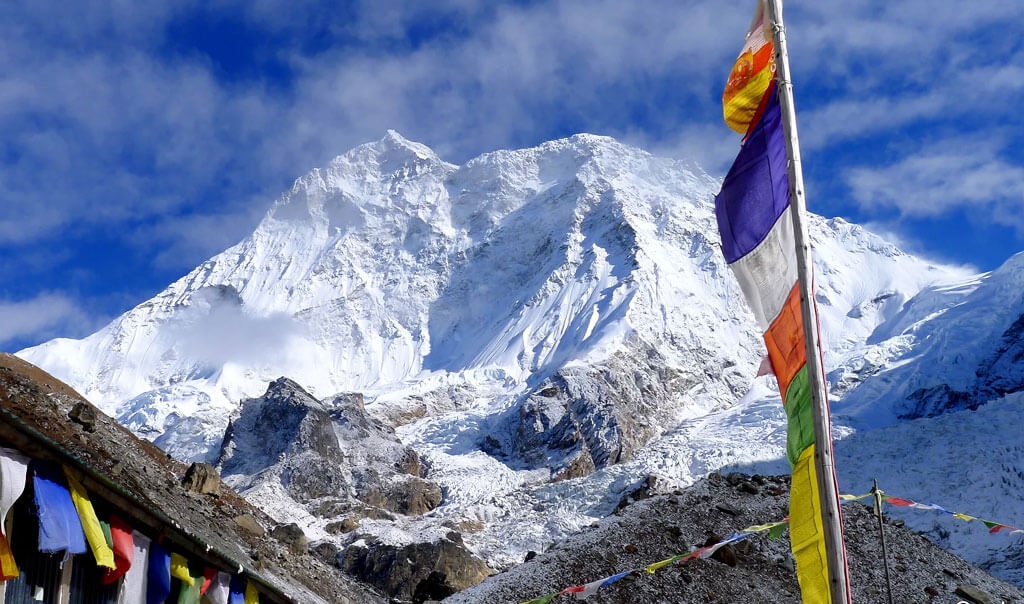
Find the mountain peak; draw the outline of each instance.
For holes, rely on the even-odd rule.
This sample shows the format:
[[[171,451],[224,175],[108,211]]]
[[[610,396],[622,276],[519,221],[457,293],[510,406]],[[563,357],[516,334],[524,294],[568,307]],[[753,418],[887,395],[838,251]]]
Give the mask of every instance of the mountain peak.
[[[408,140],[395,130],[387,130],[385,136],[378,140],[360,145],[332,160],[328,168],[329,172],[337,167],[366,168],[377,171],[380,175],[401,178],[413,176],[427,166],[451,166],[441,160],[433,150],[424,144]]]

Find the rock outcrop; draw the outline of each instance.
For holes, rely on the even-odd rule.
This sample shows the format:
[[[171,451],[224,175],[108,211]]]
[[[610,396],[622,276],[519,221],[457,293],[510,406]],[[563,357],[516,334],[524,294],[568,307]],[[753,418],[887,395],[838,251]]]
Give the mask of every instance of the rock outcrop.
[[[423,514],[441,503],[441,490],[436,484],[423,478],[424,469],[416,452],[400,442],[392,429],[367,415],[360,394],[339,395],[321,402],[286,377],[271,383],[263,397],[243,401],[238,416],[232,420],[225,435],[218,465],[226,481],[245,491],[267,481],[279,481],[289,496],[319,517],[332,517],[366,507],[407,515]]]
[[[423,602],[427,599],[450,595],[478,584],[492,573],[488,566],[465,547],[458,531],[451,531],[437,540],[400,544],[388,544],[373,536],[360,536],[339,555],[339,565],[347,573],[381,590],[395,598]]]

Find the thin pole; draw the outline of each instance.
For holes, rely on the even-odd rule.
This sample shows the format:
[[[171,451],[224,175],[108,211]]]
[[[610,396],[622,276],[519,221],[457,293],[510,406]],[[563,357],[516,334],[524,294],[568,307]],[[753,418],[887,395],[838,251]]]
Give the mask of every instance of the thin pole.
[[[887,547],[885,538],[882,513],[881,509],[882,501],[882,493],[878,488],[877,479],[873,479],[873,487],[871,492],[874,498],[874,511],[878,521],[878,526],[883,558],[888,599],[888,604],[893,604],[890,574],[888,562]]]
[[[787,149],[791,212],[797,249],[796,254],[801,303],[802,319],[804,327],[808,374],[814,424],[815,444],[815,460],[827,558],[831,598],[832,604],[848,604],[851,600],[848,572],[839,506],[838,487],[836,482],[828,406],[818,328],[818,320],[813,295],[811,252],[807,227],[803,217],[806,204],[785,31],[782,19],[782,0],[767,0],[768,15],[771,25],[776,61],[776,78]]]

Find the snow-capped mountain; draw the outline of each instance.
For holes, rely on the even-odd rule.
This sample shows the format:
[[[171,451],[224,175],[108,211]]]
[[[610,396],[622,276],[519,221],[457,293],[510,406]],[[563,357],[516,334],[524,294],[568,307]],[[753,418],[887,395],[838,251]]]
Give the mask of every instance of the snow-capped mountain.
[[[380,532],[424,533],[441,521],[474,521],[485,527],[465,538],[468,546],[496,566],[504,566],[607,513],[636,481],[655,474],[663,484],[683,486],[722,466],[784,472],[785,419],[772,379],[755,377],[764,352],[758,330],[720,253],[712,201],[720,183],[693,165],[656,157],[606,138],[583,134],[530,149],[487,153],[459,167],[445,162],[429,149],[391,132],[382,140],[358,147],[302,177],[273,205],[252,236],[207,261],[157,295],[83,340],[56,340],[17,353],[69,383],[120,421],[180,458],[213,460],[240,401],[259,397],[271,382],[285,375],[320,400],[342,392],[363,392],[368,412],[396,427],[398,436],[421,455],[445,498],[429,518],[405,518]],[[818,304],[839,436],[849,436],[850,446],[838,449],[858,470],[844,474],[851,490],[864,490],[856,457],[871,430],[910,429],[904,419],[917,417],[923,434],[947,413],[1020,390],[1021,279],[1018,260],[987,276],[915,258],[855,224],[811,216]],[[301,517],[313,536],[327,538],[326,520]],[[983,466],[981,444],[965,460]],[[924,495],[936,500],[946,493],[936,487]]]

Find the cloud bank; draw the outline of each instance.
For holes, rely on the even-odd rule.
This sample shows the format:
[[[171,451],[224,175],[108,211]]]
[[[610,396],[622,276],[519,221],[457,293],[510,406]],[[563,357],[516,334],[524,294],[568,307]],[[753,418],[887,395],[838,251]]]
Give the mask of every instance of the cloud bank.
[[[64,312],[67,335],[83,336],[98,316],[117,314],[250,232],[275,197],[297,177],[357,144],[381,138],[389,127],[430,146],[457,164],[488,150],[526,146],[584,131],[610,135],[660,153],[697,161],[712,173],[725,173],[739,142],[721,122],[718,95],[752,13],[753,3],[694,0],[484,2],[480,1],[402,2],[169,1],[138,3],[77,0],[73,6],[49,1],[0,5],[0,193],[8,210],[0,216],[0,299],[33,300],[48,292],[94,312]],[[1017,43],[1024,4],[1003,2],[829,0],[793,5],[786,14],[809,187],[828,194],[810,200],[815,211],[866,221],[881,206],[898,216],[935,216],[969,204],[981,221],[992,220],[1024,233],[1019,183],[1024,154],[1013,142],[1024,126],[1014,99],[1024,86],[1024,52]],[[986,142],[980,156],[955,147],[967,139]],[[965,261],[954,249],[935,249],[938,255]],[[41,331],[19,330],[21,340],[44,337]],[[907,228],[895,219],[885,225],[895,233]]]

